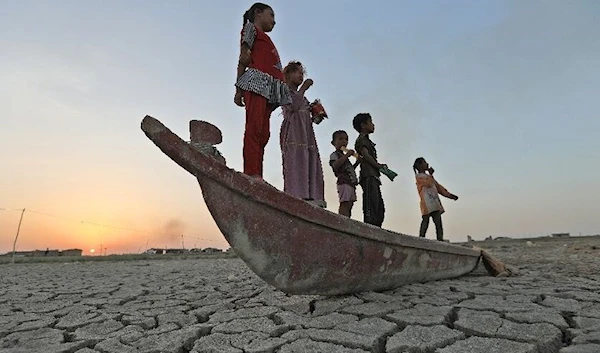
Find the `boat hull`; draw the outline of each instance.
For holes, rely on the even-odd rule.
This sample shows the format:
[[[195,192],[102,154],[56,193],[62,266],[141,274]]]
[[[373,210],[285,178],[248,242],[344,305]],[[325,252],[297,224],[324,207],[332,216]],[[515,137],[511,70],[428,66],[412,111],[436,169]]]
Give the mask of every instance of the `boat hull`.
[[[142,123],[142,128],[146,134],[164,153],[197,178],[207,206],[217,225],[235,252],[259,277],[276,288],[290,294],[309,294],[334,295],[391,289],[406,284],[458,277],[472,271],[478,264],[480,252],[471,249],[436,241],[393,232],[347,218],[320,208],[284,193],[267,184],[230,169],[217,159],[195,149],[172,132],[154,118],[147,116]]]
[[[219,228],[233,249],[253,271],[269,284],[287,293],[298,294],[338,295],[366,291],[386,290],[410,283],[421,282],[457,277],[473,270],[477,265],[479,257],[459,255],[393,244],[388,244],[343,232],[297,217],[282,214],[280,210],[260,202],[255,202],[239,194],[230,192],[219,183],[209,179],[199,178],[206,204]]]

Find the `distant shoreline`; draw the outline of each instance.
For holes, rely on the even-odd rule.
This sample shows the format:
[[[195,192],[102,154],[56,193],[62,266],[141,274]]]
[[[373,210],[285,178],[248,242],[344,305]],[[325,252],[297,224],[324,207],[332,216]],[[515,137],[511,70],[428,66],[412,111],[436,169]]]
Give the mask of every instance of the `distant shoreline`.
[[[498,237],[491,240],[477,240],[458,242],[454,242],[453,244],[461,245],[470,244],[491,244],[505,242],[525,242],[529,241],[534,242],[552,242],[556,241],[559,242],[585,240],[585,241],[589,240],[593,238],[598,238],[600,241],[600,234],[596,235],[582,235],[561,237],[543,236],[536,237],[520,238]]]
[[[166,260],[185,260],[208,259],[225,259],[238,258],[234,252],[222,252],[213,254],[201,253],[167,254],[116,254],[101,256],[81,255],[83,256],[37,256],[33,257],[19,256],[15,256],[15,263],[65,263],[84,262],[107,261],[143,261]],[[545,236],[529,238],[507,238],[501,237],[490,240],[475,240],[468,242],[455,242],[451,244],[463,246],[477,246],[483,248],[491,248],[512,243],[541,243],[554,242],[575,243],[581,241],[597,240],[600,247],[600,235],[583,235],[579,236],[557,237]],[[11,253],[7,253],[0,256],[0,265],[10,264],[12,261],[12,257]]]
[[[151,261],[156,260],[183,260],[206,259],[220,259],[237,258],[236,253],[223,253],[205,254],[192,253],[180,254],[117,254],[101,256],[92,256],[88,255],[80,256],[38,256],[34,257],[18,256],[15,257],[15,263],[44,263],[79,262],[112,261],[143,261],[147,260]],[[12,255],[10,253],[0,256],[0,265],[9,264],[12,262]]]

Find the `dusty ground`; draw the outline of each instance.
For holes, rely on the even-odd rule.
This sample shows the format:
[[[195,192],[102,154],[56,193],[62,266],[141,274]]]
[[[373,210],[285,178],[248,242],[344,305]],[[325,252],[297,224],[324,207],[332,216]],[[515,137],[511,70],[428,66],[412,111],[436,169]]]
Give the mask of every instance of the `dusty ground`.
[[[530,244],[517,240],[474,243],[510,264],[518,273],[517,277],[491,278],[481,269],[458,279],[411,285],[381,293],[371,292],[342,297],[288,296],[263,283],[238,259],[205,259],[9,264],[0,265],[0,352],[75,352],[79,353],[148,352],[291,353],[295,352],[412,353],[600,353],[600,237],[534,240]]]
[[[592,236],[588,237],[552,238],[543,238],[524,240],[507,240],[483,241],[469,243],[488,250],[507,263],[512,264],[524,271],[534,270],[570,276],[600,275],[600,236]]]

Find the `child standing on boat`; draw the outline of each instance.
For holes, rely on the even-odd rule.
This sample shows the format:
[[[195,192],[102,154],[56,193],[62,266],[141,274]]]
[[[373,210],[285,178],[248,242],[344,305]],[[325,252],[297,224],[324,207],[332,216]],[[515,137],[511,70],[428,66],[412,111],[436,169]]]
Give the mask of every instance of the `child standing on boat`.
[[[284,120],[281,125],[280,138],[280,143],[282,154],[282,158],[284,185],[284,191],[296,197],[301,198],[322,207],[326,207],[324,199],[324,179],[320,157],[314,131],[309,102],[305,96],[305,92],[314,84],[312,79],[304,80],[305,69],[299,61],[292,61],[284,68],[284,76],[291,95],[292,104],[282,106]]]
[[[357,199],[356,194],[356,186],[358,182],[355,169],[359,162],[358,159],[354,165],[350,162],[349,157],[356,156],[355,150],[347,150],[348,140],[348,134],[342,130],[338,130],[333,133],[332,138],[332,144],[336,149],[330,156],[329,164],[332,168],[334,173],[337,178],[337,189],[340,203],[339,208],[339,214],[347,217],[351,217],[351,211],[354,203]]]
[[[244,163],[244,173],[262,179],[264,150],[270,136],[270,115],[278,106],[292,103],[288,87],[284,83],[284,78],[279,55],[277,50],[267,33],[273,30],[275,24],[274,13],[270,6],[262,3],[254,3],[243,17],[243,28],[241,32],[240,53],[237,71],[236,93],[234,99],[235,104],[239,106],[245,106],[246,116],[243,151]]]
[[[375,145],[368,136],[373,133],[375,128],[370,113],[358,113],[353,120],[353,126],[359,135],[355,143],[355,149],[359,156],[360,160],[360,178],[359,182],[363,191],[363,206],[364,222],[381,227],[384,219],[385,208],[381,193],[380,169],[385,167],[385,164],[380,164],[377,160],[377,154]]]
[[[419,233],[419,237],[425,237],[429,224],[429,218],[432,218],[436,228],[436,236],[438,241],[443,241],[443,228],[441,214],[445,212],[438,194],[457,201],[459,197],[451,193],[433,178],[434,169],[430,167],[423,157],[418,157],[413,164],[413,169],[415,173],[417,190],[420,197],[420,207],[422,215],[422,220]]]

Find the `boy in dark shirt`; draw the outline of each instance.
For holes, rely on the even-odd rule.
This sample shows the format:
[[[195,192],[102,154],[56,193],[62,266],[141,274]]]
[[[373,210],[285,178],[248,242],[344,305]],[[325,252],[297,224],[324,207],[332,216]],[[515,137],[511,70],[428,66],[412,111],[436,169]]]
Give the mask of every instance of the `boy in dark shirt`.
[[[364,222],[381,227],[384,219],[385,208],[381,193],[380,169],[386,166],[377,162],[377,154],[374,143],[370,140],[369,135],[373,133],[375,127],[372,121],[372,116],[368,113],[358,113],[353,120],[353,126],[359,134],[355,144],[355,149],[360,157],[360,178],[359,182],[363,191],[363,206]]]

